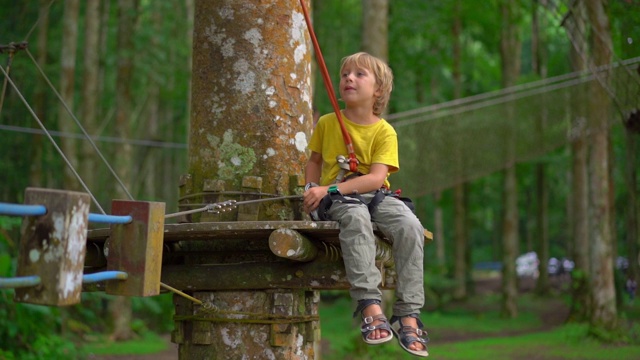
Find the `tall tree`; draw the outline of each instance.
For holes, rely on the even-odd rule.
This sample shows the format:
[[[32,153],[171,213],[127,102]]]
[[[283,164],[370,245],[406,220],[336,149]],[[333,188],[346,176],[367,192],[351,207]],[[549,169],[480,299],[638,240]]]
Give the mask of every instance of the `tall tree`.
[[[438,191],[433,197],[433,201],[435,205],[434,212],[434,240],[436,248],[436,261],[438,272],[442,274],[446,274],[446,259],[445,255],[444,226],[443,212],[442,201],[442,192]]]
[[[85,129],[89,135],[95,136],[97,128],[97,107],[99,96],[98,80],[99,78],[99,47],[100,25],[100,0],[87,0],[86,4],[84,22],[85,20],[83,55],[82,96],[81,111],[81,115],[80,119]],[[96,178],[96,160],[98,157],[93,148],[90,142],[86,140],[82,142],[80,164],[80,173],[87,186],[92,189],[97,187]]]
[[[71,111],[73,111],[74,103],[74,88],[76,61],[76,54],[78,38],[78,26],[79,4],[79,0],[65,0],[64,7],[62,42],[60,62],[61,66],[60,87],[60,94],[62,99]],[[75,139],[68,137],[61,138],[61,149],[73,167],[78,165],[78,153]],[[63,132],[68,133],[77,132],[77,131],[64,105],[60,105],[58,113],[59,128]],[[79,189],[77,180],[71,169],[65,166],[64,175],[64,186],[68,189]]]
[[[614,329],[617,325],[617,315],[613,268],[613,253],[614,245],[611,226],[611,218],[612,206],[610,196],[611,185],[609,174],[610,159],[609,152],[609,121],[611,114],[611,100],[607,91],[611,70],[606,69],[595,74],[597,79],[591,83],[589,109],[591,128],[590,180],[591,220],[592,229],[591,234],[591,290],[593,305],[591,309],[590,320],[592,326]],[[597,67],[611,65],[613,44],[612,46],[610,23],[606,9],[606,0],[586,0],[587,12],[592,31],[591,39],[593,64]]]
[[[387,62],[389,58],[388,49],[388,15],[389,7],[388,0],[362,0],[363,23],[362,34],[362,50]],[[393,300],[395,296],[393,290],[384,290],[382,293],[384,299],[383,303],[387,305],[386,313],[392,311]],[[388,111],[385,108],[385,113]]]
[[[627,119],[625,119],[625,138],[626,144],[625,165],[625,184],[629,198],[627,202],[625,211],[626,215],[626,246],[629,259],[629,264],[628,277],[640,282],[640,255],[639,251],[640,245],[640,199],[638,195],[640,191],[638,187],[638,151],[640,151],[640,134],[636,128],[635,132],[632,128],[632,114],[629,114]],[[629,35],[620,37],[622,58],[628,59],[638,55],[640,52],[633,42],[628,40],[634,35],[634,28],[638,33],[637,24],[640,19],[640,15],[636,11],[633,16],[619,16],[619,33]],[[626,11],[627,9],[623,8],[619,10]],[[638,113],[638,109],[636,109],[636,117]]]
[[[470,265],[467,261],[468,245],[467,217],[468,212],[467,205],[468,186],[466,182],[460,181],[454,188],[454,219],[455,223],[454,230],[454,268],[453,275],[456,284],[453,293],[454,299],[463,299],[467,297],[467,275]],[[463,96],[462,71],[461,67],[462,59],[462,33],[461,0],[455,0],[453,5],[452,38],[453,47],[452,70],[454,86],[454,99],[458,99]],[[462,146],[461,142],[456,142],[456,164],[462,168],[464,163],[459,147]]]
[[[118,0],[117,56],[118,60],[116,82],[116,137],[127,139],[131,137],[132,101],[133,57],[135,50],[132,36],[137,16],[138,0]],[[129,340],[133,335],[130,325],[132,314],[131,302],[130,298],[122,296],[114,296],[109,305],[114,328],[111,337],[115,340]],[[132,148],[129,143],[125,143],[117,149],[114,168],[118,169],[120,178],[126,188],[131,188],[132,180]],[[114,192],[119,199],[127,199],[128,195],[122,187],[117,187]]]
[[[388,14],[389,0],[362,0],[363,21],[362,42],[362,47],[363,51],[367,52],[388,62]]]
[[[48,0],[40,0],[39,5],[37,43],[37,62],[40,67],[44,67],[47,62],[47,53],[49,18],[49,11]],[[46,186],[43,171],[44,145],[44,137],[40,135],[33,136],[31,163],[29,178],[29,186],[42,187]],[[34,99],[34,107],[38,118],[45,122],[47,117],[45,88],[44,84],[40,82],[36,87]]]
[[[535,190],[537,202],[536,217],[536,240],[539,258],[539,277],[536,285],[536,289],[539,294],[545,295],[549,293],[550,289],[548,265],[550,254],[549,247],[548,224],[548,188],[547,183],[546,166],[542,161],[535,165],[536,186]],[[546,29],[546,17],[540,15],[544,10],[547,5],[547,0],[532,0],[532,65],[534,73],[543,80],[547,77],[545,29]],[[548,115],[546,102],[543,103],[537,116],[536,131],[540,142],[540,146],[544,147],[544,135]]]
[[[149,88],[144,102],[145,106],[143,113],[136,122],[139,123],[137,138],[147,138],[153,140],[160,138],[161,109],[160,92],[161,85],[156,74],[152,72],[147,72],[147,83]],[[160,150],[155,148],[148,147],[141,149],[136,166],[141,168],[141,176],[135,186],[140,188],[136,193],[142,194],[147,198],[157,198],[157,188],[164,184],[158,184],[157,179],[162,178],[162,168],[157,166],[160,161]],[[151,55],[161,47],[162,25],[162,13],[153,11],[150,15],[150,22],[144,25],[151,27],[152,31],[150,35],[150,52],[147,56]]]
[[[577,321],[585,321],[590,311],[591,305],[590,286],[589,229],[588,154],[586,134],[587,127],[584,101],[587,97],[583,88],[579,87],[572,95],[571,136],[572,141],[570,145],[572,157],[571,162],[571,209],[570,213],[572,228],[571,232],[573,241],[572,254],[575,265],[572,275],[572,302],[570,319]],[[587,70],[588,46],[586,36],[586,10],[583,1],[575,1],[563,23],[571,43],[571,59],[572,69],[577,72],[583,72]]]
[[[503,272],[502,287],[503,297],[502,312],[504,316],[512,318],[518,316],[517,301],[517,276],[515,267],[519,240],[518,231],[517,179],[516,174],[515,151],[514,111],[512,106],[507,105],[505,110],[507,114],[506,118],[511,119],[511,123],[506,124],[505,153],[507,163],[504,172],[504,216],[502,236],[503,254]],[[500,51],[502,75],[502,86],[506,88],[515,85],[520,72],[521,37],[519,28],[520,12],[519,6],[516,2],[508,0],[501,0],[499,4],[501,20]]]

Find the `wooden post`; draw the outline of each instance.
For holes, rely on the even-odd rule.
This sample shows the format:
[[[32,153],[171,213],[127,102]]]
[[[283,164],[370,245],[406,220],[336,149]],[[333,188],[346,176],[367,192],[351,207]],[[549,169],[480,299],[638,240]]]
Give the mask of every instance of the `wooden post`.
[[[90,206],[90,195],[85,193],[47,189],[27,188],[25,194],[25,204],[36,205],[44,205],[47,209],[47,214],[36,217],[25,217],[22,226],[17,272],[17,276],[40,276],[41,284],[34,287],[16,288],[16,301],[45,305],[61,306],[75,304],[80,302],[86,243],[88,217]]]

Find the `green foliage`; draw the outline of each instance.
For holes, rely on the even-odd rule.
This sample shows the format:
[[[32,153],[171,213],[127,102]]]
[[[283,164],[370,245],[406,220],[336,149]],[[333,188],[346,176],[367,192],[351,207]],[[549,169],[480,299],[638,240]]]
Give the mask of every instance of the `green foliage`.
[[[69,339],[57,334],[60,329],[59,312],[57,308],[18,303],[13,302],[13,290],[0,290],[0,355],[4,352],[12,354],[18,359],[75,359],[79,354],[76,345]]]
[[[454,299],[452,295],[454,288],[458,285],[457,281],[450,278],[444,273],[434,268],[427,268],[424,277],[424,286],[426,302],[434,304],[435,308],[439,309]]]
[[[166,293],[152,297],[136,297],[132,298],[132,310],[138,319],[139,325],[145,329],[158,333],[166,333],[172,330],[174,326],[173,317],[175,310],[173,303],[173,293]],[[136,331],[139,333],[142,331]]]
[[[499,18],[498,1],[461,1],[460,14],[454,14],[453,2],[398,0],[389,2],[389,61],[396,77],[389,113],[400,112],[452,100],[454,91],[452,22],[459,15],[463,26],[461,36],[463,97],[500,89],[499,35],[502,28]],[[154,112],[147,108],[150,90],[159,90],[159,126],[162,140],[183,143],[187,140],[191,43],[187,36],[191,25],[183,1],[139,1],[137,25],[133,34],[134,50],[132,134],[137,138],[148,138],[149,120]],[[110,297],[102,293],[84,293],[80,305],[61,309],[13,303],[12,291],[1,291],[0,296],[0,358],[39,358],[73,357],[70,338],[108,330],[106,305]],[[43,136],[0,130],[0,202],[21,202],[25,187],[39,183],[48,188],[64,188],[61,169],[66,166],[51,144]],[[533,166],[540,162],[547,165],[549,196],[549,233],[552,257],[568,256],[570,233],[565,206],[572,191],[566,178],[571,158],[569,150],[561,149],[518,166],[521,249],[526,249],[526,237],[533,231],[528,224],[533,215]],[[360,38],[363,25],[361,0],[318,0],[313,2],[314,25],[334,85],[338,83],[338,66],[343,56],[360,50]],[[503,177],[496,173],[482,175],[469,185],[469,235],[472,262],[500,260]],[[97,135],[112,136],[115,132],[114,110],[116,105],[115,71],[118,63],[117,24],[117,3],[103,0],[103,46],[100,51],[101,79],[99,103],[100,125]],[[44,93],[41,118],[50,130],[59,130],[59,103],[25,53],[14,56],[11,71],[12,78],[30,104],[38,93]],[[640,55],[640,13],[635,2],[611,1],[609,9],[615,49],[614,61]],[[570,69],[568,53],[571,45],[560,22],[567,12],[566,1],[554,1],[542,15],[545,25],[541,34],[546,42],[548,76],[568,73]],[[37,28],[30,32],[39,15],[39,1],[3,1],[0,44],[28,39],[30,52],[37,56]],[[156,297],[133,299],[132,305],[137,316],[132,325],[138,334],[154,331],[163,332],[172,329],[171,315],[174,311],[170,294]],[[44,71],[55,86],[59,84],[64,2],[52,1],[50,8]],[[509,326],[494,319],[494,313],[438,313],[425,318],[442,329],[452,325],[482,332]],[[0,277],[14,274],[21,219],[0,216]],[[620,127],[613,127],[611,141],[614,152],[613,174],[617,214],[623,214],[631,190],[621,185],[625,150],[624,135]],[[14,90],[9,88],[0,113],[0,125],[39,128]],[[517,1],[523,11],[520,25],[524,47],[520,83],[536,80],[538,76],[532,73],[532,54],[527,49],[532,41],[529,1]],[[449,303],[452,280],[437,272],[427,272],[426,290],[441,307]],[[162,167],[174,163],[157,182],[176,182],[185,161],[184,150],[163,150]],[[578,326],[569,326],[549,335],[581,341],[590,334],[609,341],[619,339],[618,335]],[[323,317],[323,333],[330,335],[351,327],[349,300],[340,295],[334,303],[345,308],[328,318],[343,320],[337,328]],[[443,209],[445,240],[453,237],[453,198],[451,190],[444,190],[438,205]],[[101,165],[96,168],[100,181],[93,189],[100,204],[112,200],[112,178]],[[78,113],[83,100],[79,92],[83,85],[81,52],[84,35],[80,30],[78,58],[76,65],[74,113]],[[314,105],[322,114],[332,110],[317,71],[314,86]],[[415,200],[421,204],[421,219],[427,228],[433,230],[434,199],[431,195]],[[357,333],[335,340],[337,348],[363,354]],[[135,194],[137,198],[156,199],[166,201],[176,197],[177,184],[172,192]],[[458,353],[452,349],[444,358],[468,355],[483,344],[498,346],[487,342],[473,344]],[[118,144],[98,143],[110,162],[117,156]],[[621,241],[627,237],[624,216],[616,216],[615,228]],[[38,164],[42,170],[42,178],[32,178],[33,161],[40,150],[44,153]],[[149,149],[136,147],[134,166],[145,163]],[[377,347],[378,356],[392,358],[397,346]],[[453,241],[445,241],[447,264],[452,264]],[[435,245],[425,247],[427,261],[435,260]],[[629,341],[638,338],[638,324],[630,327]],[[81,2],[79,29],[83,28],[85,2]],[[633,309],[627,309],[629,320],[640,315]],[[0,62],[4,65],[9,58],[0,53]],[[604,358],[610,355],[587,347]],[[584,279],[579,272],[573,272],[574,279]],[[628,252],[624,246],[614,246],[622,253]],[[540,347],[549,339],[541,338]],[[525,316],[525,322],[536,323]]]

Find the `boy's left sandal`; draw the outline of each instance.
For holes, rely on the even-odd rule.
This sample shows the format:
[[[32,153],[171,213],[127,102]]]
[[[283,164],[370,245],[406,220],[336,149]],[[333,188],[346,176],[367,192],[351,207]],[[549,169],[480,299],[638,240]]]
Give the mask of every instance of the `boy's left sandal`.
[[[417,314],[412,314],[402,317],[392,316],[391,321],[391,327],[394,333],[398,338],[400,346],[406,351],[413,355],[422,357],[426,357],[429,355],[427,349],[426,343],[428,342],[427,332],[422,330],[424,326],[420,320]],[[417,320],[418,329],[411,326],[407,326],[402,323],[402,318],[412,317]],[[424,348],[423,350],[413,350],[408,347],[415,342],[422,344]]]

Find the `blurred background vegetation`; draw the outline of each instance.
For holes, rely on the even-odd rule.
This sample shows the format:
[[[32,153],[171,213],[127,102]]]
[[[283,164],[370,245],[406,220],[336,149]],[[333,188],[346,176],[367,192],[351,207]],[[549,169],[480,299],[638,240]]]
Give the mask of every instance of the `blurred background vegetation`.
[[[468,0],[431,1],[397,0],[387,2],[387,50],[385,54],[396,78],[387,117],[401,135],[401,173],[391,179],[418,203],[418,216],[436,235],[437,244],[425,247],[430,276],[427,285],[435,304],[473,297],[472,266],[482,262],[503,262],[505,200],[504,169],[509,163],[502,152],[507,127],[504,123],[507,98],[531,88],[546,89],[518,104],[523,115],[541,113],[540,97],[547,95],[548,128],[556,127],[553,139],[526,143],[538,124],[521,117],[520,143],[527,145],[515,163],[517,242],[519,252],[540,251],[539,240],[544,237],[548,247],[540,256],[543,267],[551,257],[572,258],[576,250],[572,204],[572,119],[569,95],[589,91],[578,83],[557,94],[550,89],[564,75],[575,73],[575,43],[591,44],[602,34],[585,25],[577,40],[568,34],[566,23],[576,19],[588,24],[589,17],[572,6],[583,1],[555,0],[472,1]],[[118,173],[131,171],[131,191],[137,199],[167,202],[167,209],[177,209],[179,175],[186,173],[194,0],[150,1],[16,1],[0,0],[0,45],[4,45],[0,61],[38,117],[71,157],[100,204],[105,207],[121,194],[108,169],[88,147],[47,82],[51,82]],[[0,291],[0,358],[38,359],[82,356],[73,342],[114,331],[107,305],[112,299],[103,293],[84,293],[82,304],[65,309],[13,303],[11,290]],[[3,80],[0,108],[0,202],[21,203],[27,186],[75,190],[79,185],[61,170],[67,166],[40,129],[19,94]],[[612,259],[624,258],[637,276],[638,229],[637,194],[640,157],[636,156],[638,136],[623,125],[631,110],[640,108],[638,77],[624,68],[611,77],[610,151]],[[313,0],[314,27],[335,85],[341,57],[363,49],[363,31],[367,26],[364,10],[374,2],[363,0]],[[640,53],[640,2],[633,0],[609,0],[605,9],[610,23],[611,64],[631,60],[629,68],[637,72]],[[147,299],[133,298],[130,328],[137,335],[170,331],[173,308],[170,294]],[[14,275],[21,220],[0,216],[0,277]],[[320,114],[332,111],[321,81],[314,81],[314,107]],[[517,76],[506,82],[504,66],[508,57],[518,65]],[[505,28],[517,35],[516,48],[502,49]],[[539,165],[545,165],[544,203],[539,191]],[[130,32],[122,34],[122,12],[132,20]],[[467,163],[459,164],[455,150],[465,148]],[[123,147],[132,149],[125,170],[121,157]],[[28,41],[27,50],[12,51],[10,44]],[[619,272],[616,284],[621,295],[626,273]],[[472,98],[485,98],[494,102],[473,106]],[[461,254],[455,239],[462,236],[467,246]],[[595,99],[586,95],[575,98],[586,106]],[[593,69],[592,54],[585,49],[584,55]],[[507,7],[512,13],[509,25],[504,22]],[[121,87],[123,74],[128,75],[126,91]],[[97,21],[96,33],[89,30],[90,21]],[[538,213],[544,205],[543,228]],[[462,193],[464,216],[459,214]],[[629,201],[637,204],[630,214]]]

